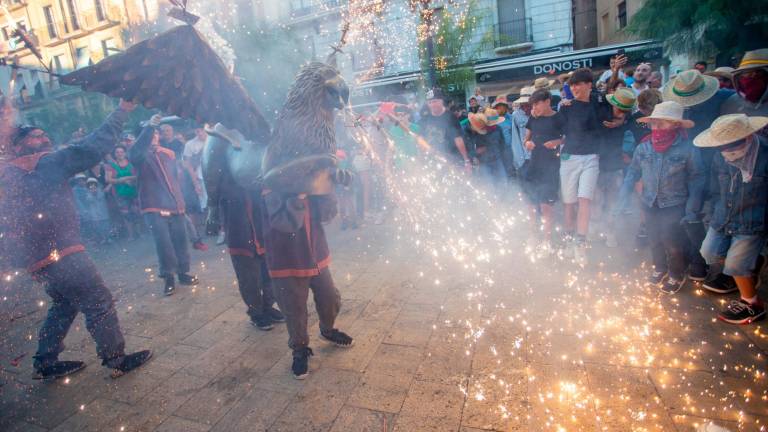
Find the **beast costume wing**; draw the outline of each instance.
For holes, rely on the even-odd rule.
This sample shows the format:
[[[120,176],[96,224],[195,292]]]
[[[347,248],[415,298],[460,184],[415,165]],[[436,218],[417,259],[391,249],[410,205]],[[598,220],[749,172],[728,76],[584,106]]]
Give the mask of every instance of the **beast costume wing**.
[[[61,78],[62,84],[80,86],[83,90],[98,92],[136,102],[150,109],[157,109],[167,114],[192,119],[201,124],[222,124],[228,128],[237,130],[247,137],[266,143],[270,135],[270,126],[245,90],[197,30],[192,25],[181,25],[158,35],[133,45],[124,52],[110,56],[96,64],[70,73]]]

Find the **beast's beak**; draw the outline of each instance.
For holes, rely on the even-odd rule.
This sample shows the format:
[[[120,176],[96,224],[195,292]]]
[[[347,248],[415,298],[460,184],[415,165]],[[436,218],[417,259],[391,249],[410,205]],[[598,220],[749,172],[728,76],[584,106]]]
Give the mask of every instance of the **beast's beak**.
[[[339,76],[333,78],[326,81],[326,88],[335,96],[334,100],[330,101],[334,109],[344,109],[349,101],[349,88],[344,79]]]

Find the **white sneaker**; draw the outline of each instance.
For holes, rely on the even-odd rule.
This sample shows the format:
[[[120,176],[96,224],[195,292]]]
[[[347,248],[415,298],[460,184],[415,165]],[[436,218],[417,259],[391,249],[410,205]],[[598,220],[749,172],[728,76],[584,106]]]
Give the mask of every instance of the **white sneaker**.
[[[587,246],[585,242],[583,243],[575,243],[573,246],[574,256],[574,260],[576,264],[583,268],[587,265],[588,260],[587,255]]]
[[[225,243],[226,239],[226,235],[225,231],[220,231],[217,237],[216,244],[218,245],[222,245]]]

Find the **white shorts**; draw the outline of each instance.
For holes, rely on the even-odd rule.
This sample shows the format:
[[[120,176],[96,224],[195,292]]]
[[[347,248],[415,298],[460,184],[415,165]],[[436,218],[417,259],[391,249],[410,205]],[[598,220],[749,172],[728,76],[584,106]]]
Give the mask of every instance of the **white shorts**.
[[[562,199],[565,204],[576,204],[580,198],[593,200],[599,173],[599,155],[569,155],[568,159],[561,159],[560,168],[561,189]]]

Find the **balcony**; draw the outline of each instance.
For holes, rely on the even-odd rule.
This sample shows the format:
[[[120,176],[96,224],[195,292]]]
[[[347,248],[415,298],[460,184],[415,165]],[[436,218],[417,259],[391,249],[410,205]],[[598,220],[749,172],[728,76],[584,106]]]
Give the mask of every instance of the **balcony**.
[[[499,23],[493,26],[493,33],[494,53],[500,56],[511,55],[530,50],[533,46],[532,21],[530,17],[516,20]]]

